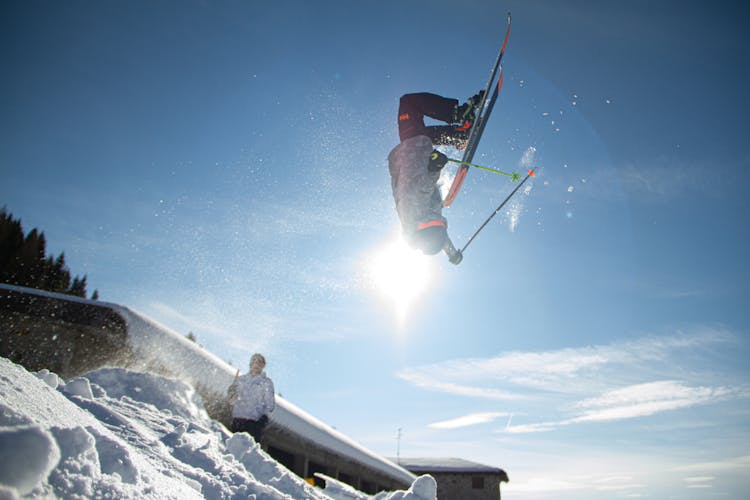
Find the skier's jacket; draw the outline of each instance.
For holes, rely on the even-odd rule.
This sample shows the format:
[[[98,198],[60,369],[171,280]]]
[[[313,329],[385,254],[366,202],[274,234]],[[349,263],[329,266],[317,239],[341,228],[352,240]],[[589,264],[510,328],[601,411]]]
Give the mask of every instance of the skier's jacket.
[[[427,224],[433,225],[438,224],[447,225],[447,221],[442,215],[442,199],[437,184],[440,174],[439,170],[432,171],[428,168],[433,148],[431,139],[423,135],[419,135],[404,140],[395,147],[388,156],[389,168],[392,190],[396,205],[396,209],[401,223],[404,240],[414,247],[415,237],[419,230]]]
[[[237,377],[235,381],[229,389],[229,400],[232,407],[232,418],[258,420],[263,416],[267,415],[273,411],[275,407],[274,385],[270,378],[268,378],[264,372],[254,377],[248,373]]]

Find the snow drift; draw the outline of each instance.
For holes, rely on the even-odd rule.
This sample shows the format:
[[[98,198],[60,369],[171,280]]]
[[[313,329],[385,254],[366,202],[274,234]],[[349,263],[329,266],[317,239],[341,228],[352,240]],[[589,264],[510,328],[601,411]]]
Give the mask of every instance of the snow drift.
[[[100,369],[67,381],[46,370],[33,374],[4,358],[0,358],[0,498],[40,497],[79,498],[174,498],[339,499],[426,500],[435,498],[435,480],[428,476],[418,477],[409,490],[368,496],[329,478],[325,490],[314,488],[272,459],[246,434],[230,435],[222,425],[210,418],[194,389],[183,381],[117,368]]]

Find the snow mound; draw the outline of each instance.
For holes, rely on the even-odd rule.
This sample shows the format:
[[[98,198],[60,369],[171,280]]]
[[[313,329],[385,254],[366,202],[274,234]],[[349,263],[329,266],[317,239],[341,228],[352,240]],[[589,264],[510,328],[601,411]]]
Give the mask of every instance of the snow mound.
[[[184,499],[199,498],[222,499],[246,498],[267,499],[336,499],[334,480],[330,481],[332,491],[314,488],[271,458],[245,433],[230,435],[224,427],[208,417],[199,396],[183,381],[122,369],[101,369],[65,382],[46,369],[34,375],[4,358],[0,358],[0,498],[63,498]],[[388,500],[435,500],[435,480],[423,475],[406,491],[369,496],[350,488],[350,498]]]
[[[434,478],[429,475],[424,475],[417,478],[409,489],[410,490],[390,493],[378,498],[382,498],[382,500],[432,500],[437,498],[437,484]]]
[[[0,461],[3,465],[0,469],[0,484],[23,495],[32,491],[50,472],[60,459],[60,451],[53,437],[45,430],[37,425],[0,429]]]

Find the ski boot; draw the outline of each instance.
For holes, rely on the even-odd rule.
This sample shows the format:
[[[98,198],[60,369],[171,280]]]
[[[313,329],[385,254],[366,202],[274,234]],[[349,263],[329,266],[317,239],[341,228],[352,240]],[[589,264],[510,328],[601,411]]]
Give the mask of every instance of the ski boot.
[[[453,121],[452,123],[458,124],[456,130],[460,132],[470,130],[476,118],[476,113],[478,110],[485,92],[482,90],[470,98],[462,105],[457,105],[454,110]]]

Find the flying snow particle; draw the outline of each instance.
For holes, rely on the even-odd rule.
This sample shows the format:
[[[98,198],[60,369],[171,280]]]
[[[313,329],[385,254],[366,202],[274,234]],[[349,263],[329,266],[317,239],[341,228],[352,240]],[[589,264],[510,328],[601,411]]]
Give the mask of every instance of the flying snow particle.
[[[509,221],[509,228],[511,232],[515,232],[517,226],[520,218],[521,212],[521,204],[514,204],[508,209],[507,213]]]
[[[527,148],[522,157],[520,163],[521,166],[527,167],[531,167],[534,163],[536,148],[532,146],[532,147]]]
[[[574,191],[574,187],[571,185],[570,185],[567,190],[567,192],[572,193]]]

